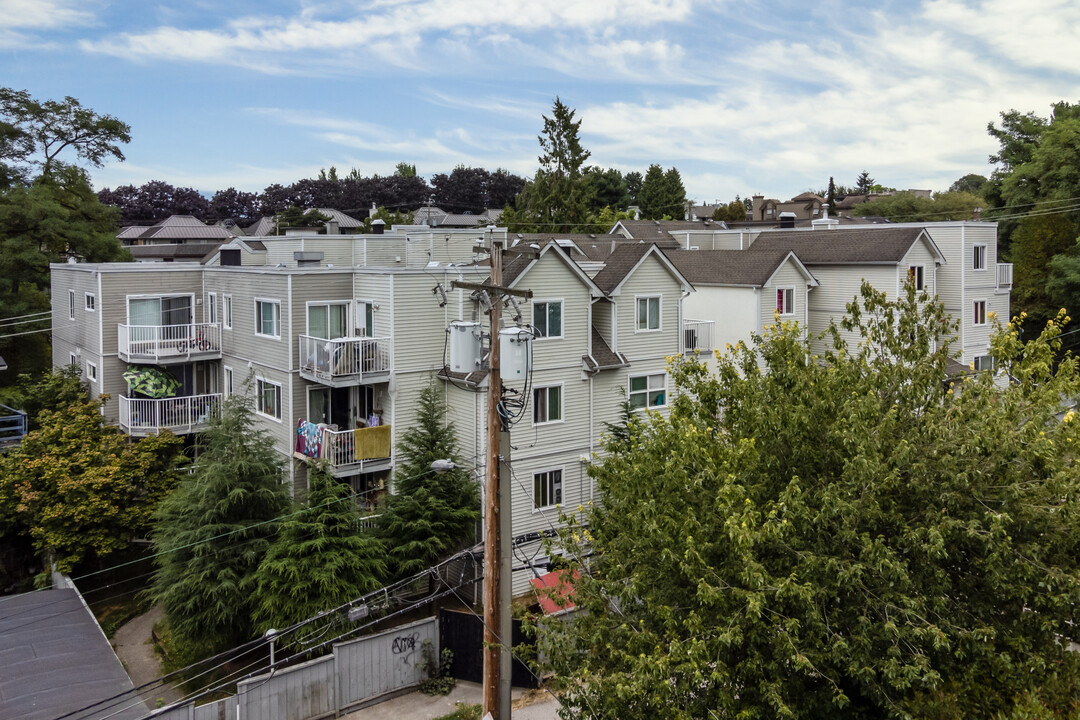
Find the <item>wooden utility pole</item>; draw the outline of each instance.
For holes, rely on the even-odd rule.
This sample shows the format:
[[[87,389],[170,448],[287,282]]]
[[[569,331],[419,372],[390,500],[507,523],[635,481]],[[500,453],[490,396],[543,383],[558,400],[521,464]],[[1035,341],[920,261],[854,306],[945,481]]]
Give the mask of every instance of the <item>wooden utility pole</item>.
[[[500,693],[502,644],[510,639],[496,636],[501,624],[500,591],[500,526],[501,522],[499,482],[501,422],[498,413],[502,390],[500,370],[500,331],[502,298],[494,290],[490,296],[490,340],[487,415],[487,441],[485,489],[484,544],[484,640],[483,663],[483,714],[495,720],[501,720]],[[491,235],[491,271],[490,284],[498,288],[502,285],[502,240]]]

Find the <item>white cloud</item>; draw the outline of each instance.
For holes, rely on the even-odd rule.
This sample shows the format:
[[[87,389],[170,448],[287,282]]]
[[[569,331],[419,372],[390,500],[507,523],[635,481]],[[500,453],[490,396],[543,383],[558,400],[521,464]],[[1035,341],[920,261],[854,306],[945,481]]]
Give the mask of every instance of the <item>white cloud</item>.
[[[70,0],[0,0],[0,47],[8,49],[42,47],[51,44],[41,40],[36,31],[49,31],[67,27],[87,25],[94,21],[94,15],[85,8],[87,3]]]

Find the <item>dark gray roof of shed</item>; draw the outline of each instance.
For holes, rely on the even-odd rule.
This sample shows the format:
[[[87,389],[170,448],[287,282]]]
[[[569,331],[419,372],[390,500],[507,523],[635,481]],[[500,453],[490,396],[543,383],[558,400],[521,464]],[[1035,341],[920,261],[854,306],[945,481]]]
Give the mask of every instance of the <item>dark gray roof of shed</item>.
[[[761,286],[765,284],[791,251],[783,248],[758,248],[756,243],[750,250],[687,250],[667,251],[666,255],[692,285],[726,285]]]
[[[96,622],[74,589],[54,589],[3,598],[3,617],[0,621],[0,717],[27,720],[48,720],[82,708],[93,703],[133,689],[133,685]],[[128,695],[120,705],[101,706],[94,715],[107,715],[118,720],[141,718],[149,712],[147,706]]]
[[[855,229],[762,232],[751,246],[751,251],[772,250],[793,250],[805,265],[824,264],[867,264],[900,262],[925,229],[918,227],[892,227],[873,226]]]

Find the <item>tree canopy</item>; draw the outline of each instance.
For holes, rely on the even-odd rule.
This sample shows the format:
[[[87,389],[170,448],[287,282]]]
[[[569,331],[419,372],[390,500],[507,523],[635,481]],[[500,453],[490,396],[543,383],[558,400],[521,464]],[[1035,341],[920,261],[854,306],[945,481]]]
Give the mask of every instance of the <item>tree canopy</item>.
[[[853,216],[882,216],[893,222],[934,222],[956,220],[973,220],[976,209],[984,207],[986,203],[981,197],[967,192],[955,192],[935,193],[929,198],[919,196],[911,192],[897,192],[890,195],[879,197],[855,206],[852,211]]]
[[[940,303],[909,294],[894,303],[867,286],[842,323],[862,340],[848,347],[834,327],[829,351],[817,357],[795,323],[778,323],[754,343],[720,354],[714,374],[693,358],[673,361],[671,370],[677,391],[668,417],[649,413],[631,422],[629,441],[612,442],[591,470],[604,500],[570,518],[559,549],[581,575],[574,583],[579,612],[570,623],[546,623],[540,650],[564,691],[564,717],[615,718],[901,718],[1072,717],[1080,697],[1080,656],[1067,650],[1080,613],[1080,479],[1073,464],[1080,437],[1080,418],[1060,405],[1080,392],[1076,359],[1057,357],[1063,314],[1027,343],[1012,324],[995,333],[991,351],[1000,374],[974,373],[961,380],[947,376],[953,327]]]

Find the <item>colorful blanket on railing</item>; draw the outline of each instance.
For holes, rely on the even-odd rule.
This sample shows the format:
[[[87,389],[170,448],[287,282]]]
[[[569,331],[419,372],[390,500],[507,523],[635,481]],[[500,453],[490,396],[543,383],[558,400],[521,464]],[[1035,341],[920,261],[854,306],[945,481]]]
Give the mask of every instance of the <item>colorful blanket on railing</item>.
[[[297,434],[295,448],[295,452],[313,458],[318,458],[322,457],[323,442],[323,428],[317,424],[301,419],[297,425]]]

